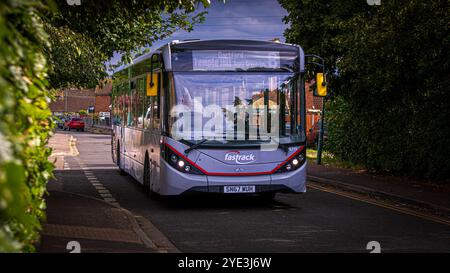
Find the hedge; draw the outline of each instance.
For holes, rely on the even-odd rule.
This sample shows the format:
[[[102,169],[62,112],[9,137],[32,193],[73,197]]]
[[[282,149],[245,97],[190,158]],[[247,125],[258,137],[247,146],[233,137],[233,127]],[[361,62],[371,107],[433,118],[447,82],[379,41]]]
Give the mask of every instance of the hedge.
[[[46,147],[47,141],[52,131],[51,113],[48,107],[50,99],[50,93],[46,79],[47,66],[42,50],[43,46],[48,46],[48,41],[36,10],[39,1],[25,0],[21,1],[0,1],[0,38],[2,42],[0,49],[0,252],[24,251],[29,252],[34,250],[34,245],[39,237],[40,224],[44,217],[45,203],[43,197],[46,191],[46,183],[52,175],[53,164],[47,160],[52,150]]]

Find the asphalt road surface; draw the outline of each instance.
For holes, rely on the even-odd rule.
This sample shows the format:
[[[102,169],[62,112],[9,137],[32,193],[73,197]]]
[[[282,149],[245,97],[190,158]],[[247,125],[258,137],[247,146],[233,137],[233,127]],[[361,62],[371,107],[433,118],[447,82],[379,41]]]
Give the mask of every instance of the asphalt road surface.
[[[450,226],[409,215],[393,210],[331,193],[309,188],[307,193],[302,195],[288,194],[278,194],[273,202],[265,203],[256,198],[226,197],[219,198],[213,197],[174,198],[167,200],[152,200],[144,192],[141,185],[128,176],[120,176],[111,159],[110,136],[73,132],[59,132],[73,135],[77,139],[78,157],[66,157],[66,169],[57,172],[57,182],[63,190],[100,198],[99,194],[88,181],[79,164],[86,166],[111,194],[121,206],[136,214],[147,218],[183,252],[370,252],[365,248],[370,240],[379,242],[382,252],[450,252]]]

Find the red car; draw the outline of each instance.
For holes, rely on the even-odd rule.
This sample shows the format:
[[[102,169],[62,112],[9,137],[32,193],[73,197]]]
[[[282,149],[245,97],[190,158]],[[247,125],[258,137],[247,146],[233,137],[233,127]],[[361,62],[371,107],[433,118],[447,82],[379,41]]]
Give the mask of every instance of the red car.
[[[68,129],[70,131],[71,129],[75,129],[78,131],[84,131],[85,125],[84,121],[82,119],[78,118],[72,118],[64,122],[63,129],[64,130]]]

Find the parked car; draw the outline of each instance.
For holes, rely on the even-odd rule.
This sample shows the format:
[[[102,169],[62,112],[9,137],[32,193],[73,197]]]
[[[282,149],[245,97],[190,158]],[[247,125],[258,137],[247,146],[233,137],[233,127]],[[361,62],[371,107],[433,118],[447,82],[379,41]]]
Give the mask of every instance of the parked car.
[[[71,129],[75,129],[78,131],[84,131],[85,125],[84,121],[82,119],[78,118],[70,118],[64,122],[63,130],[67,130],[68,128],[69,132]]]
[[[317,146],[318,144],[319,135],[320,131],[321,121],[319,120],[318,122],[314,124],[314,125],[309,131],[307,137],[307,142],[310,146],[311,145]],[[324,133],[323,137],[324,143],[327,139],[327,125],[328,124],[324,123]]]
[[[64,128],[65,118],[63,117],[55,117],[55,122],[56,126],[58,129],[62,129]]]

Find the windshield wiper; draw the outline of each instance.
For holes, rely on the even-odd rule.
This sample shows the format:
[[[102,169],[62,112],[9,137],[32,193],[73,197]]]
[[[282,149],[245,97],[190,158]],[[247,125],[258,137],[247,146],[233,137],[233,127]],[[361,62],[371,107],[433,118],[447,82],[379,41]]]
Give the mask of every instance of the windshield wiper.
[[[208,139],[203,139],[201,140],[195,144],[194,144],[185,150],[184,152],[186,155],[193,150],[197,148],[204,143],[208,141]]]

